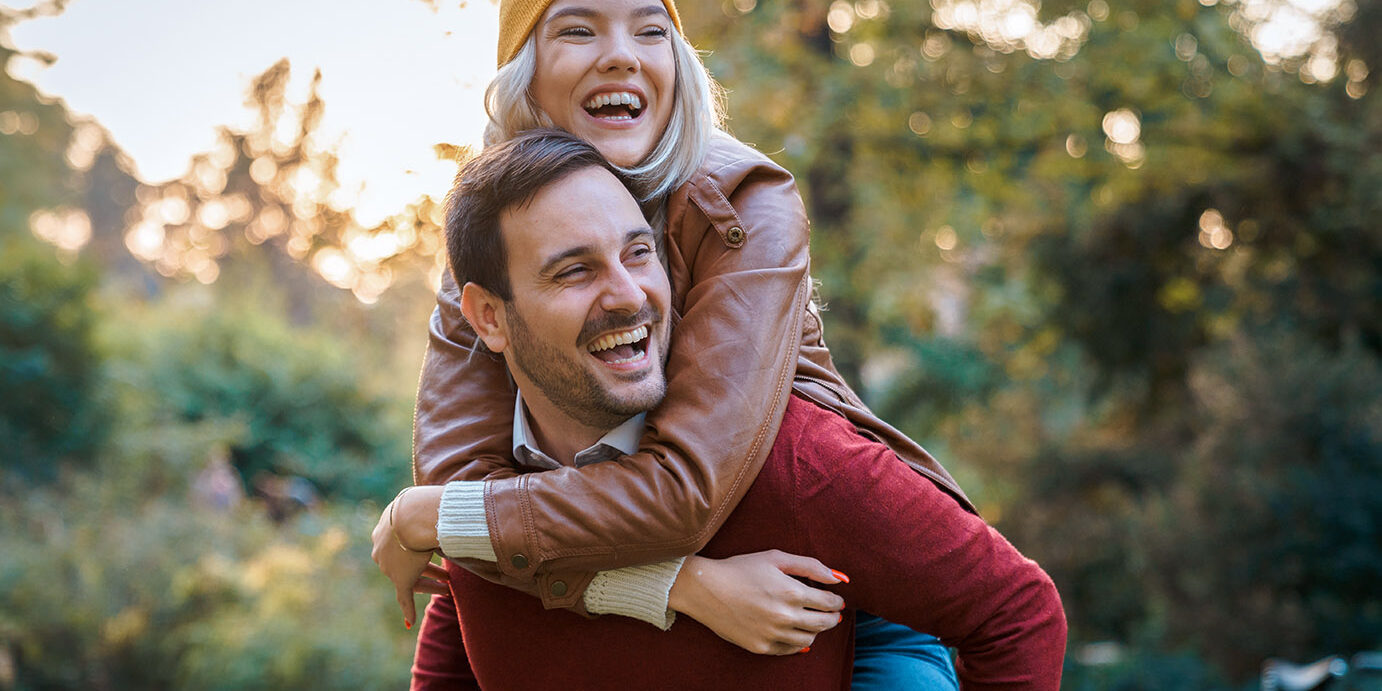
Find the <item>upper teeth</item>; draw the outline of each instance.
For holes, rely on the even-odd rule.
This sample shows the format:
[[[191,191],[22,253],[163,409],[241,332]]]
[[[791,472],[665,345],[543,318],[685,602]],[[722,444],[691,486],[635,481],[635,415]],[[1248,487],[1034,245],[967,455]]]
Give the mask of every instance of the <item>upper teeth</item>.
[[[596,95],[587,101],[583,106],[587,109],[594,109],[609,105],[629,105],[636,110],[642,109],[642,101],[637,95],[629,92],[608,92]]]
[[[648,326],[641,326],[632,330],[628,331],[604,336],[594,342],[587,347],[590,352],[595,352],[610,349],[620,345],[633,343],[642,340],[648,336]]]

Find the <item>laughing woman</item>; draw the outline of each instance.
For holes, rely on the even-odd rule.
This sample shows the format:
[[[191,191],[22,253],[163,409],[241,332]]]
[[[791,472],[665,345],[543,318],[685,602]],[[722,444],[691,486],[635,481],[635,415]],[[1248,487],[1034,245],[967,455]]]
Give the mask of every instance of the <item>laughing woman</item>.
[[[837,582],[827,567],[810,558],[782,560],[766,554],[719,562],[692,556],[712,537],[756,477],[775,438],[790,394],[795,393],[839,413],[971,511],[972,507],[952,478],[926,451],[869,412],[832,365],[811,300],[807,219],[791,174],[722,131],[717,88],[684,36],[673,0],[501,0],[497,75],[487,91],[487,146],[536,127],[556,126],[584,138],[637,182],[645,214],[663,237],[678,323],[671,340],[666,401],[649,415],[638,453],[607,462],[519,475],[514,460],[515,398],[502,361],[475,351],[475,336],[462,318],[457,287],[447,274],[431,322],[416,411],[414,486],[387,507],[375,532],[375,559],[395,585],[407,624],[412,626],[412,590],[437,593],[429,609],[414,673],[419,681],[443,679],[460,669],[423,663],[423,648],[460,643],[443,571],[427,562],[435,546],[488,578],[532,593],[549,606],[636,617],[666,627],[669,608],[682,610],[730,641],[756,652],[790,655],[808,646],[816,633],[834,625],[841,604],[835,595],[799,584],[793,574],[827,584]],[[859,617],[855,688],[955,688],[949,656],[936,639],[878,619]],[[721,598],[738,604],[714,614],[677,599],[685,580],[715,574]],[[752,595],[774,584],[795,594],[782,600]],[[788,607],[793,617],[775,625],[763,614]],[[655,593],[639,606],[630,593]],[[590,356],[610,349],[596,342]]]

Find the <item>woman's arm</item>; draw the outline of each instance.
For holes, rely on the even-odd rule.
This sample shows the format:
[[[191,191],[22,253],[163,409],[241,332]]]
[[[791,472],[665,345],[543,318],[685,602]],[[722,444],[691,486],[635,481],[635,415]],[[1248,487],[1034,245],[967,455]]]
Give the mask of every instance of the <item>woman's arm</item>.
[[[547,606],[575,605],[594,570],[651,562],[695,552],[713,534],[753,480],[773,439],[791,386],[809,291],[806,217],[790,174],[735,142],[713,150],[708,167],[669,202],[668,256],[681,323],[674,332],[668,365],[668,401],[650,415],[640,453],[610,463],[517,476],[491,477],[481,493],[487,535],[504,578],[537,583]],[[507,455],[512,396],[471,404],[508,386],[502,363],[467,353],[454,288],[442,291],[419,395],[416,474],[422,482],[438,482],[474,470],[462,460]],[[476,368],[484,370],[482,380],[469,377]]]
[[[641,619],[664,629],[671,627],[674,611],[688,615],[732,643],[757,654],[795,654],[811,644],[816,634],[840,623],[844,600],[833,593],[808,586],[795,577],[806,578],[829,585],[841,583],[841,576],[815,559],[772,550],[715,560],[696,556],[665,562],[601,572],[584,596],[589,612],[622,615]],[[416,621],[413,593],[448,594],[446,571],[429,560],[439,545],[435,534],[442,487],[429,486],[406,489],[383,511],[372,535],[374,560],[393,583],[408,628]]]
[[[809,293],[807,231],[804,212],[791,175],[761,158],[727,161],[684,186],[669,204],[668,259],[680,321],[673,334],[667,370],[667,401],[650,414],[639,454],[580,469],[566,469],[485,483],[489,530],[500,569],[510,575],[615,567],[695,552],[713,535],[754,479],[772,443],[791,387]],[[543,596],[549,605],[565,605],[556,597]]]

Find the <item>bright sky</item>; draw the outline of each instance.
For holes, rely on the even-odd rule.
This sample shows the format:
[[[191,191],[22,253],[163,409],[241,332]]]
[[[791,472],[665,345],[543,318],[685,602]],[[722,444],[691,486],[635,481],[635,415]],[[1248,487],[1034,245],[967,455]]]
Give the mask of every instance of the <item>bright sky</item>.
[[[323,70],[321,92],[327,106],[322,126],[327,141],[339,140],[340,176],[347,187],[363,187],[356,209],[360,222],[370,226],[423,194],[444,195],[455,172],[454,164],[436,160],[432,146],[438,143],[476,144],[483,128],[482,93],[494,70],[498,6],[489,0],[439,2],[435,11],[421,0],[73,0],[62,15],[25,22],[13,28],[10,42],[21,51],[45,51],[59,57],[51,68],[29,60],[10,67],[13,74],[36,84],[44,93],[64,99],[71,110],[95,117],[134,159],[142,179],[155,183],[183,175],[192,155],[211,149],[218,125],[248,126],[254,116],[242,103],[250,80],[282,57],[290,58],[293,70],[289,99],[299,103],[305,96],[314,68]],[[21,8],[33,5],[32,0],[0,0],[0,4]]]

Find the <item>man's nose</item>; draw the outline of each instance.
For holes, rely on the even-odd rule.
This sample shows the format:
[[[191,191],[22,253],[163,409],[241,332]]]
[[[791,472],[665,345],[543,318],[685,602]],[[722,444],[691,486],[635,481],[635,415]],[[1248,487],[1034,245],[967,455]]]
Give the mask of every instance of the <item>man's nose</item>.
[[[645,292],[634,276],[624,267],[620,265],[610,273],[600,299],[600,305],[606,312],[625,313],[631,313],[639,311],[643,306],[647,299]]]
[[[641,67],[633,43],[633,37],[621,32],[614,32],[605,39],[602,53],[599,60],[598,69],[602,72],[609,72],[623,70],[636,73]]]

